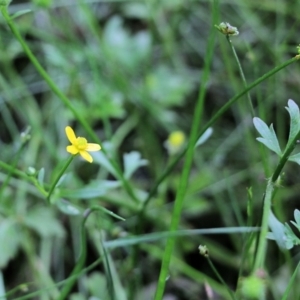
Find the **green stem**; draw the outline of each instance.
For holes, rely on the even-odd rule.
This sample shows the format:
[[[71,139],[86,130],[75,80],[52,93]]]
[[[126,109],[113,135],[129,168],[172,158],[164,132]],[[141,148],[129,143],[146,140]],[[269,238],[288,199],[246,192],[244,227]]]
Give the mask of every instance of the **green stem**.
[[[237,299],[234,293],[233,292],[228,286],[225,282],[224,280],[217,270],[212,262],[208,256],[207,258],[208,262],[211,268],[219,280],[227,290],[230,296],[233,300],[237,300]]]
[[[268,180],[268,182],[265,194],[263,206],[263,212],[261,229],[259,237],[258,246],[254,264],[254,272],[258,269],[262,268],[264,264],[265,257],[267,248],[267,239],[268,227],[268,223],[271,207],[272,199],[274,188],[274,183],[270,180]]]
[[[75,117],[81,124],[84,128],[90,137],[99,144],[101,144],[100,140],[88,123],[81,115],[72,105],[71,102],[58,87],[38,61],[28,46],[26,42],[22,37],[20,33],[12,20],[9,15],[6,7],[2,6],[0,9],[2,14],[4,18],[11,30],[14,35],[21,45],[24,51],[44,80],[46,81],[50,88],[57,96],[66,107],[72,112]],[[107,152],[102,145],[102,151],[106,156],[109,161],[113,167],[119,179],[122,183],[125,189],[128,194],[135,202],[139,202],[139,201],[133,191],[132,187],[124,177],[121,170],[117,164],[116,161],[111,159],[107,154]]]
[[[209,78],[211,62],[212,62],[215,39],[215,32],[214,25],[217,19],[218,5],[218,1],[216,0],[212,3],[213,14],[211,30],[209,34],[209,39],[208,39],[204,70],[201,82],[201,86],[198,97],[197,103],[195,109],[188,147],[185,160],[182,174],[177,192],[173,210],[170,228],[171,233],[177,230],[180,220],[183,201],[185,197],[194,154],[195,145],[198,138],[198,129],[202,118],[206,88],[206,84]],[[171,235],[167,240],[166,247],[164,253],[157,287],[154,300],[161,300],[163,296],[171,258],[176,239]]]
[[[9,172],[9,174],[15,175],[23,179],[27,180],[32,181],[32,179],[26,173],[14,168],[14,166],[12,166],[2,161],[0,161],[0,168],[4,169],[5,171]]]
[[[47,197],[48,194],[42,186],[40,185],[35,176],[31,176],[29,175],[25,172],[20,171],[16,169],[12,166],[0,161],[0,168],[2,168],[7,171],[11,175],[15,175],[25,180],[32,182],[41,193],[43,196]]]
[[[50,198],[58,182],[65,172],[68,167],[72,161],[74,157],[72,154],[68,159],[66,163],[62,169],[60,171],[58,175],[52,184],[50,188],[47,196],[47,201],[49,205],[50,203]]]
[[[239,71],[244,85],[244,88],[247,88],[247,82],[241,64],[234,47],[230,39],[230,37],[228,34],[226,37],[231,49],[233,53],[233,55],[235,59],[238,66]],[[251,111],[252,117],[256,116],[255,115],[255,114],[251,97],[249,91],[247,92],[247,96],[249,103],[249,104]]]

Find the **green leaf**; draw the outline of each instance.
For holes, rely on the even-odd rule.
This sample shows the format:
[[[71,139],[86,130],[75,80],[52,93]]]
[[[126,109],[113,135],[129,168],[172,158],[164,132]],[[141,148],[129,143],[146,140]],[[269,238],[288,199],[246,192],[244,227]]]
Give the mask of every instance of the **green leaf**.
[[[6,219],[0,223],[0,243],[1,247],[0,256],[0,267],[1,269],[5,267],[9,261],[9,260],[15,256],[20,244],[21,238],[21,234],[17,224],[16,224],[14,220],[8,219]]]
[[[268,237],[275,240],[278,245],[281,249],[291,249],[293,246],[294,245],[290,243],[292,242],[286,237],[288,237],[286,234],[286,229],[284,225],[276,218],[272,211],[270,211],[269,221],[268,221],[270,229],[271,229],[272,233],[272,235],[268,235]]]
[[[288,158],[288,160],[296,163],[300,165],[300,153],[293,155]]]
[[[209,138],[212,135],[213,131],[213,130],[210,126],[201,136],[196,143],[195,147],[197,147],[205,143]]]
[[[290,279],[287,287],[281,299],[282,300],[287,300],[293,284],[294,284],[295,280],[296,279],[298,274],[298,270],[300,266],[300,262],[299,262],[294,272],[293,273],[292,277]]]
[[[294,214],[294,218],[296,222],[299,226],[300,228],[300,211],[297,209],[295,209]]]
[[[110,190],[115,189],[121,186],[121,184],[119,181],[107,180],[103,180],[101,181],[93,182],[90,184],[84,187],[79,189],[65,190],[60,190],[59,195],[62,197],[73,199],[89,199],[99,197],[104,195]]]
[[[125,221],[125,219],[111,211],[101,206],[96,206],[97,208],[101,210],[105,213],[119,220],[124,221]]]
[[[271,150],[278,154],[280,157],[282,153],[279,145],[278,140],[276,135],[272,123],[269,128],[260,118],[255,117],[254,119],[253,117],[253,122],[256,129],[261,135],[262,137],[257,138],[258,141],[262,143]]]
[[[300,211],[297,209],[295,209],[294,214],[294,218],[296,222],[292,221],[291,222],[300,232]]]
[[[294,245],[298,245],[300,244],[300,240],[299,239],[294,233],[290,226],[286,223],[285,226],[285,237],[286,249],[290,249],[293,248]]]
[[[30,13],[33,11],[30,9],[23,9],[25,10],[21,10],[17,12],[11,16],[11,19],[14,19],[19,17],[25,14]]]
[[[41,168],[39,172],[38,171],[38,175],[37,178],[40,185],[41,186],[43,187],[44,185],[44,181],[45,169],[43,168]]]
[[[75,206],[68,201],[63,199],[58,199],[55,203],[59,210],[65,214],[70,215],[77,215],[81,214],[81,211]]]
[[[292,100],[290,99],[288,102],[288,107],[286,107],[290,115],[290,128],[289,137],[287,145],[287,147],[292,143],[299,132],[300,130],[300,114],[298,105]]]
[[[102,151],[98,151],[93,153],[94,162],[99,164],[103,167],[109,172],[117,178],[118,178],[118,174],[116,173],[115,169],[111,163],[108,159],[107,156],[104,155]],[[106,150],[110,153],[115,152],[111,143],[105,142],[106,143],[102,143]]]
[[[124,162],[124,174],[125,178],[129,179],[132,175],[139,167],[144,166],[148,164],[148,161],[144,159],[141,159],[141,155],[140,153],[136,151],[132,151],[132,152],[124,154],[123,158]]]
[[[39,206],[32,208],[26,215],[24,221],[25,225],[37,232],[40,236],[45,237],[53,236],[62,237],[64,236],[65,232],[62,226],[59,221],[55,218],[54,213],[52,210],[46,207],[40,206]]]

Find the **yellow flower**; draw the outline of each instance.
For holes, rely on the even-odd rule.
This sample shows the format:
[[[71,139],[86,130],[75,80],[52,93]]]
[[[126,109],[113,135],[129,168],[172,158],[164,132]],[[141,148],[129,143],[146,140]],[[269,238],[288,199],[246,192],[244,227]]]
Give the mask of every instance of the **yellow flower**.
[[[93,162],[93,158],[92,157],[88,152],[99,151],[102,147],[98,144],[92,143],[88,143],[86,139],[82,137],[76,137],[76,136],[73,130],[69,125],[65,129],[66,134],[68,139],[72,145],[70,145],[66,147],[66,151],[72,154],[73,155],[75,155],[79,153],[84,159],[91,163]]]
[[[169,144],[174,147],[180,147],[185,141],[185,134],[181,131],[174,131],[169,135],[168,140]]]
[[[168,151],[171,155],[178,153],[181,149],[185,142],[185,134],[181,131],[173,131],[169,136],[167,140],[164,144]]]

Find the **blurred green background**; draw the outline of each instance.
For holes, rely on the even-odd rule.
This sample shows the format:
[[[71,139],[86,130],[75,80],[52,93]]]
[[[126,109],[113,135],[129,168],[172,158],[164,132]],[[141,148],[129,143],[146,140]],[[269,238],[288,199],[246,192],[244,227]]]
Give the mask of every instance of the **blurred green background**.
[[[160,233],[168,230],[182,167],[182,159],[160,186],[147,207],[141,221],[137,215],[151,188],[175,156],[167,146],[168,136],[175,131],[182,131],[188,139],[200,88],[207,88],[201,126],[211,119],[218,109],[244,88],[237,66],[225,37],[215,29],[215,43],[209,79],[205,86],[201,83],[208,40],[212,25],[212,1],[191,0],[99,1],[64,1],[36,0],[31,2],[13,1],[8,8],[11,14],[23,11],[14,21],[34,54],[53,80],[70,100],[73,106],[94,130],[111,159],[119,165],[138,199],[134,202],[122,186],[103,152],[95,154],[93,165],[75,157],[55,195],[56,205],[48,206],[42,194],[29,181],[0,167],[0,181],[2,186],[8,177],[9,182],[0,192],[0,296],[16,287],[17,291],[5,299],[14,299],[38,291],[31,299],[57,299],[59,292],[53,285],[68,277],[79,254],[81,220],[83,211],[94,205],[100,205],[127,219],[123,222],[99,213],[91,215],[86,225],[88,253],[86,267],[97,261],[106,249],[117,300],[153,299],[166,239]],[[212,127],[213,133],[205,143],[196,148],[188,189],[183,206],[180,229],[197,229],[247,226],[247,203],[251,187],[253,206],[253,226],[259,223],[266,180],[273,172],[277,158],[257,142],[247,98],[243,95]],[[88,136],[82,126],[42,79],[1,16],[0,24],[0,160],[26,173],[30,166],[36,170],[39,182],[48,188],[67,160],[65,127],[70,124],[78,136]],[[219,0],[219,22],[225,21],[238,28],[240,34],[231,39],[244,70],[246,81],[250,83],[273,68],[297,54],[296,47],[299,43],[300,2],[279,0],[225,1]],[[211,258],[229,286],[235,289],[238,276],[247,276],[247,265],[241,270],[243,247],[241,234],[194,235],[186,234],[178,238],[170,267],[165,299],[229,299],[226,290],[214,275],[205,259],[199,255],[198,246],[203,243],[209,247]],[[300,104],[299,84],[300,80],[299,63],[285,68],[250,91],[256,114],[268,124],[273,123],[282,146],[287,142],[289,118],[285,108],[289,98]],[[267,263],[269,274],[269,291],[266,299],[280,299],[299,257],[297,249],[287,252],[280,251],[274,241],[270,241]],[[294,209],[299,207],[299,166],[289,163],[272,205],[278,219],[285,223],[292,219]],[[94,299],[109,299],[107,269],[101,260],[80,276],[68,299],[75,300]],[[31,139],[22,147],[21,134],[30,127]],[[299,299],[299,287],[295,287],[290,299]],[[143,241],[151,233],[159,233],[152,242]],[[134,246],[125,238],[138,235]],[[207,289],[212,289],[213,298],[209,298]]]

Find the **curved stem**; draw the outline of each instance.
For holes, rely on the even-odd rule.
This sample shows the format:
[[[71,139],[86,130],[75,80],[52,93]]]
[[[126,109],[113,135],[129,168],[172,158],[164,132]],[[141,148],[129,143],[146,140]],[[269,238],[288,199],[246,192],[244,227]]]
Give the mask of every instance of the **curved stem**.
[[[235,59],[238,66],[239,71],[245,88],[247,87],[247,82],[241,64],[234,47],[230,39],[230,36],[228,35],[226,35],[227,40],[233,53],[233,55]],[[255,114],[252,101],[249,91],[247,92],[247,96],[249,103],[250,108],[251,112],[253,118]]]
[[[56,178],[52,184],[49,190],[47,197],[48,204],[50,204],[50,198],[58,182],[61,178],[72,161],[74,157],[75,156],[71,155],[64,166],[61,170]]]
[[[230,296],[233,300],[237,300],[237,299],[234,293],[228,286],[225,282],[224,280],[216,268],[213,263],[210,259],[211,258],[207,257],[208,262],[212,270],[215,274],[224,287],[226,288]]]

